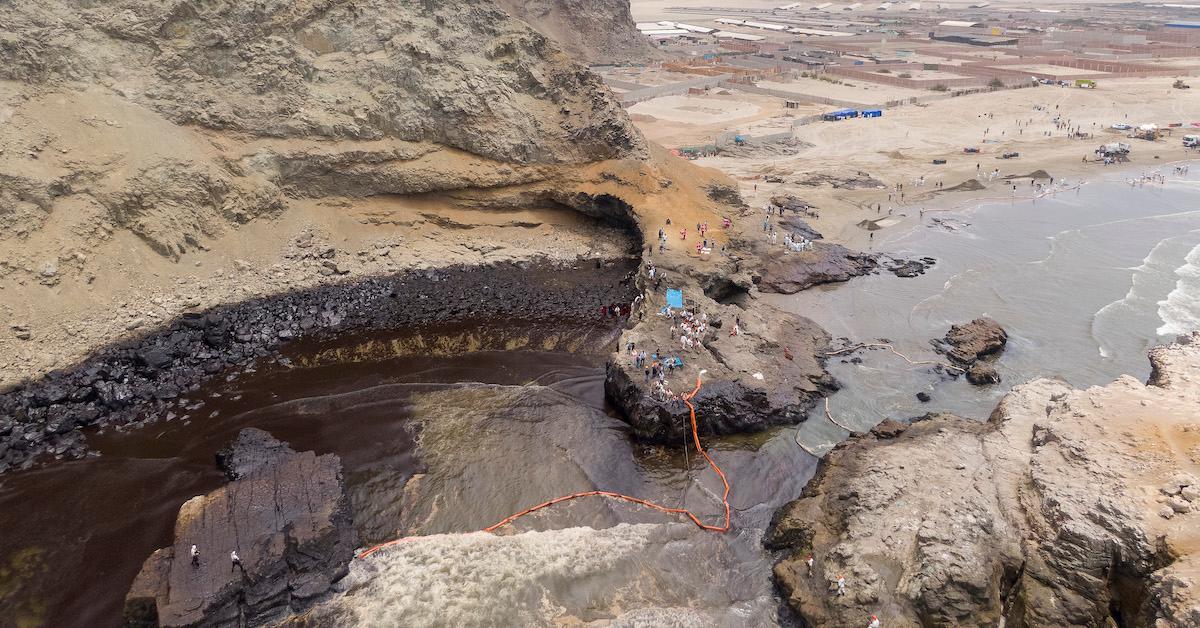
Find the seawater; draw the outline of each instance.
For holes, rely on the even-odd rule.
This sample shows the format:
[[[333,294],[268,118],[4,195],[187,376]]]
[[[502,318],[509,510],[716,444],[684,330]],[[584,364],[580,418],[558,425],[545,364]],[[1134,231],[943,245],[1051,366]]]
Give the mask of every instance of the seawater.
[[[880,274],[768,300],[814,319],[834,335],[857,341],[887,340],[913,359],[937,359],[929,340],[943,336],[951,325],[990,315],[1009,332],[1009,345],[996,365],[1004,381],[998,386],[976,387],[906,363],[889,352],[860,352],[861,365],[839,357],[831,360],[830,370],[845,386],[831,398],[831,412],[844,425],[864,430],[885,418],[902,419],[940,410],[985,419],[1001,396],[1014,385],[1039,377],[1060,378],[1078,387],[1104,384],[1125,373],[1144,379],[1149,372],[1146,350],[1200,326],[1200,175],[1175,175],[1173,165],[1155,169],[1166,176],[1166,182],[1130,185],[1127,172],[1038,199],[986,203],[959,211],[926,213],[921,226],[887,240],[876,237],[876,249],[904,256],[933,256],[939,262],[923,276],[908,280]],[[813,448],[830,447],[847,434],[825,418],[822,408],[800,427],[800,441]],[[934,398],[923,404],[914,395],[924,390]]]

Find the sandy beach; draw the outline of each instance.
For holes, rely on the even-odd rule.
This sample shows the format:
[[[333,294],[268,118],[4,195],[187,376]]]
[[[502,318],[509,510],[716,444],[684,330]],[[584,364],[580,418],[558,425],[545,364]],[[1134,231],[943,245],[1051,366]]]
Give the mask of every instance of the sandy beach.
[[[1010,199],[1027,196],[1035,192],[1026,175],[1042,171],[1054,178],[1054,185],[1074,185],[1122,170],[1132,176],[1194,155],[1182,147],[1181,138],[1191,128],[1187,112],[1198,110],[1200,93],[1172,88],[1170,78],[1111,80],[1095,91],[1047,86],[970,95],[886,110],[882,118],[813,123],[796,128],[795,138],[812,146],[793,149],[785,156],[704,157],[695,163],[718,169],[739,181],[743,196],[752,207],[761,207],[774,195],[793,194],[816,206],[820,217],[812,222],[828,239],[854,247],[869,248],[869,231],[855,225],[864,220],[876,220],[892,212],[897,220],[876,233],[875,240],[885,239],[894,231],[905,230],[919,219],[920,210],[934,211],[987,200]],[[730,116],[716,125],[708,119],[691,124],[634,116],[635,123],[650,139],[704,142],[718,128],[737,131],[742,125],[770,123],[759,110],[743,119]],[[1126,138],[1127,132],[1109,128],[1115,123],[1185,124],[1155,142]],[[1105,142],[1123,141],[1132,145],[1129,162],[1108,167],[1097,161],[1093,150]],[[833,181],[864,172],[883,186],[857,189],[805,182],[815,175]],[[1055,123],[1056,118],[1093,135],[1086,139],[1073,139]],[[654,101],[637,105],[643,110],[653,110]],[[1008,152],[1020,153],[1015,159],[1001,159]],[[979,154],[964,154],[967,147],[979,149]],[[717,96],[728,101],[738,96]]]

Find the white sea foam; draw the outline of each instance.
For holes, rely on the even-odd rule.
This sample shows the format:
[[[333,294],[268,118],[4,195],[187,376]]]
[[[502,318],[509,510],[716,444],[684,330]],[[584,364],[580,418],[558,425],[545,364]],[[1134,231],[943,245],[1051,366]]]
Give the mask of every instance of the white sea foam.
[[[1158,334],[1164,336],[1184,334],[1200,328],[1200,245],[1196,245],[1185,258],[1185,264],[1176,269],[1175,274],[1178,278],[1175,289],[1170,292],[1165,300],[1158,302],[1158,316],[1164,324],[1157,329]]]
[[[557,623],[602,620],[632,625],[653,617],[653,625],[679,626],[725,624],[748,610],[754,622],[771,621],[773,613],[769,584],[741,599],[726,592],[731,588],[728,549],[719,535],[710,535],[684,524],[623,524],[607,529],[575,528],[501,536],[484,533],[419,537],[353,563],[347,595],[334,599],[334,608],[321,609],[340,623],[365,627],[422,626],[549,626]]]

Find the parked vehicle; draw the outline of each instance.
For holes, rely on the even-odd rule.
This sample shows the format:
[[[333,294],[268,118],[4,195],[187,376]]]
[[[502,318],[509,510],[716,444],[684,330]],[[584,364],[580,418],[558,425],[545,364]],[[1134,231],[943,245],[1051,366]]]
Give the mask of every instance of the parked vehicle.
[[[1185,135],[1183,138],[1183,146],[1190,148],[1200,147],[1200,135]]]
[[[1001,157],[1003,159],[1010,159],[1019,157],[1019,152],[1004,152]]]
[[[1113,142],[1100,146],[1096,151],[1096,153],[1101,156],[1108,157],[1122,157],[1128,155],[1131,148],[1130,144],[1125,143]]]
[[[976,154],[980,152],[980,149],[976,147],[965,147],[963,150],[964,153],[969,154]]]
[[[1111,125],[1111,128],[1117,130],[1130,130],[1133,128],[1132,125],[1125,123],[1116,123]]]

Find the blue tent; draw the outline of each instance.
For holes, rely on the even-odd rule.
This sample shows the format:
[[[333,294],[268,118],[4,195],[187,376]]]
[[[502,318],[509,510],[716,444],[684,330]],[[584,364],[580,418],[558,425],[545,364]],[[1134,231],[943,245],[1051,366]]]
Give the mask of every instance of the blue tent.
[[[666,292],[666,297],[667,305],[673,308],[680,309],[684,308],[682,291],[677,289],[668,289]]]

